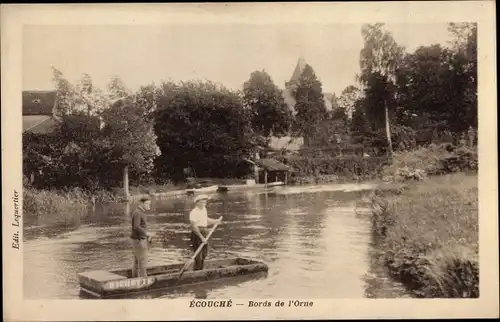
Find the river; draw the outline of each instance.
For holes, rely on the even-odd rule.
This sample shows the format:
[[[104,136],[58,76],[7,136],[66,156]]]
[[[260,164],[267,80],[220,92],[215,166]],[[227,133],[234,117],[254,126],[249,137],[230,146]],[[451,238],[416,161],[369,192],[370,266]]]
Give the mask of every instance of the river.
[[[357,185],[331,185],[304,187],[276,187],[270,191],[214,193],[207,206],[210,217],[224,216],[223,222],[211,236],[209,258],[221,258],[241,255],[264,261],[269,265],[268,275],[217,282],[137,296],[143,298],[317,298],[347,299],[364,298],[397,298],[409,296],[401,286],[388,278],[374,254],[369,213],[367,208],[360,207],[360,202],[370,193],[365,187]],[[50,218],[24,217],[24,298],[53,299],[69,299],[80,298],[76,273],[89,270],[122,268],[133,264],[129,238],[130,228],[130,205],[123,203],[99,206],[84,215],[54,216]],[[148,225],[157,233],[152,246],[157,256],[150,258],[151,264],[185,262],[191,255],[187,215],[192,206],[191,196],[153,201]]]

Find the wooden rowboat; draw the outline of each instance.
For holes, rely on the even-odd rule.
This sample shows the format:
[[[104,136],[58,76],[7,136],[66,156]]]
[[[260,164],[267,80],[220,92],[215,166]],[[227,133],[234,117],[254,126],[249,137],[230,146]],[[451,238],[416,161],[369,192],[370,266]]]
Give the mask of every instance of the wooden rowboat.
[[[283,186],[285,182],[281,182],[279,181],[277,182],[272,182],[265,184],[251,184],[221,185],[218,187],[218,191],[224,192],[231,191],[242,191],[247,190],[262,189],[274,187],[279,186]]]
[[[227,278],[236,277],[264,272],[267,273],[269,267],[264,263],[259,261],[238,257],[220,260],[205,260],[205,269],[198,271],[186,271],[182,276],[178,284],[179,274],[184,265],[183,263],[170,265],[164,265],[148,267],[147,271],[148,277],[141,277],[131,278],[131,269],[116,270],[110,271],[99,270],[79,273],[78,277],[81,291],[93,297],[101,298],[128,295],[132,293],[139,293],[156,290],[171,288],[177,286],[196,284]]]
[[[189,194],[199,193],[216,192],[218,189],[218,185],[213,185],[211,186],[196,188],[186,189],[186,193]]]

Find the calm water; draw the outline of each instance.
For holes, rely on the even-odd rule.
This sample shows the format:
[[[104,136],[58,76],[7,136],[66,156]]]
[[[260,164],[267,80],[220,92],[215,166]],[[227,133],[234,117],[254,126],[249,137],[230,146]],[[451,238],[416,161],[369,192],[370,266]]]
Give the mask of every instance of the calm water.
[[[359,206],[359,202],[367,195],[369,191],[357,191],[361,186],[332,185],[328,186],[278,188],[270,192],[250,192],[213,194],[208,206],[209,215],[213,217],[224,216],[224,220],[214,233],[210,241],[209,258],[221,258],[241,255],[265,261],[270,267],[267,275],[216,282],[152,294],[136,296],[143,298],[197,297],[206,298],[387,298],[407,296],[401,286],[388,279],[373,253],[370,222],[366,209]],[[122,268],[133,264],[129,238],[130,228],[129,208],[125,203],[99,207],[85,216],[70,216],[49,219],[25,218],[24,267],[24,293],[26,298],[80,298],[76,273],[89,270]],[[153,264],[185,262],[191,255],[187,214],[193,205],[189,196],[175,199],[155,200],[152,205],[152,213],[149,217],[149,227],[157,233],[153,246],[156,255],[149,260]],[[336,191],[340,187],[345,191]]]

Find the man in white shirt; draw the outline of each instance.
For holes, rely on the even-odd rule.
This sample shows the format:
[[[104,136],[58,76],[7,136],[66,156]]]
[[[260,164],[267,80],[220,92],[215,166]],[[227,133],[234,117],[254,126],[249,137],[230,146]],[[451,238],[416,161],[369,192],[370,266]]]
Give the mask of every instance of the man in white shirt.
[[[222,216],[217,219],[213,219],[209,218],[207,213],[206,204],[208,200],[208,196],[204,195],[199,195],[194,198],[195,207],[190,213],[189,218],[192,230],[191,235],[191,240],[194,253],[202,243],[206,243],[201,251],[200,251],[195,259],[194,270],[202,270],[204,262],[208,252],[208,245],[206,242],[206,237],[208,232],[207,227],[221,222]]]

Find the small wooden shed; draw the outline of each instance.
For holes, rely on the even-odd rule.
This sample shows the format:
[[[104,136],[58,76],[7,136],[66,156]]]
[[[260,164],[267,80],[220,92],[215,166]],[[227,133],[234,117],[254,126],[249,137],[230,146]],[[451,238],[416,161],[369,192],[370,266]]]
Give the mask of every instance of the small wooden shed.
[[[290,171],[290,167],[274,159],[266,158],[255,160],[255,164],[259,167],[259,172],[258,183],[262,183],[266,184],[269,182],[282,182],[285,184],[287,184]]]

